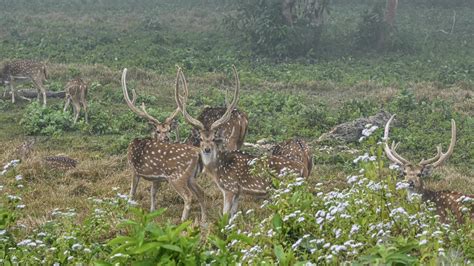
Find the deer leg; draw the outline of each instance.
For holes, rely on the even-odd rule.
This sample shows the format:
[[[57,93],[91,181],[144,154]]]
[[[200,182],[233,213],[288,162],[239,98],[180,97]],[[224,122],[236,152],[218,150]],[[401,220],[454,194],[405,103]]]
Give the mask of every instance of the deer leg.
[[[207,217],[206,200],[205,195],[202,189],[197,183],[195,177],[195,176],[199,174],[200,167],[195,167],[193,175],[189,178],[188,179],[188,186],[193,194],[198,200],[200,206],[201,212],[201,224],[205,224],[207,219]]]
[[[191,190],[187,187],[187,180],[182,180],[182,175],[179,179],[171,181],[170,179],[170,182],[175,189],[184,201],[184,206],[182,214],[181,221],[184,221],[188,219],[190,210],[191,210],[192,198],[192,194]]]
[[[40,93],[43,97],[43,106],[46,106],[46,93],[45,89],[44,89],[41,81],[38,81],[34,79],[32,80],[38,92],[37,97],[38,102],[40,102]]]
[[[63,112],[67,112],[66,111],[71,101],[70,97],[67,93],[65,97],[66,99],[65,105],[63,111]]]
[[[157,181],[153,181],[152,183],[151,192],[151,203],[150,212],[156,210],[156,196],[157,192],[161,185],[161,180]]]
[[[140,178],[139,174],[133,173],[131,186],[130,195],[130,199],[134,199],[132,198],[135,196],[137,188]]]
[[[229,191],[224,191],[223,194],[223,198],[224,202],[223,207],[223,214],[226,214],[230,213],[233,203],[235,195],[233,192]]]
[[[230,211],[230,217],[233,217],[237,212],[238,208],[239,194],[240,193],[237,193],[233,195]]]
[[[9,85],[10,85],[10,89],[12,96],[12,103],[15,103],[15,90],[14,86],[13,82],[14,83],[13,79],[12,79]]]
[[[73,101],[73,105],[74,113],[74,122],[72,123],[76,124],[77,121],[80,113],[81,108],[79,103],[77,103]]]
[[[88,118],[87,105],[86,101],[83,101],[82,103],[85,115],[85,122],[88,123]]]

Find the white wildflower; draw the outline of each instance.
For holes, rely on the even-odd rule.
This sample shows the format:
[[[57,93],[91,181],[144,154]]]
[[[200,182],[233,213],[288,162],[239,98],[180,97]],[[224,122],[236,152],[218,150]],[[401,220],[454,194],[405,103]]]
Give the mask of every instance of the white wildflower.
[[[25,240],[20,241],[22,242],[17,243],[17,246],[25,246],[32,242],[33,241],[29,239],[25,239]]]
[[[318,224],[322,224],[324,222],[324,218],[320,217],[319,216],[316,220],[317,225]]]
[[[358,232],[360,228],[360,225],[356,224],[353,224],[351,228],[350,233],[351,235]]]
[[[125,255],[121,253],[116,253],[118,254],[113,254],[115,255],[111,256],[111,260],[112,259],[120,257],[124,257]]]
[[[408,216],[408,214],[403,207],[398,207],[400,208],[392,209],[390,213],[390,217],[399,217],[400,215],[407,216]]]
[[[77,243],[73,244],[71,248],[72,248],[72,250],[76,251],[82,249],[83,246],[81,244]]]
[[[298,239],[292,246],[293,251],[294,250],[299,247],[299,246],[303,240],[303,238]]]
[[[353,176],[349,176],[345,179],[347,179],[347,183],[351,184],[357,181],[358,181],[358,180],[360,176],[355,175]]]
[[[399,190],[406,189],[410,186],[409,185],[407,182],[401,181],[403,182],[397,182],[396,186],[396,190]]]
[[[397,164],[390,164],[389,167],[389,169],[394,170],[399,170],[400,168],[401,167]]]

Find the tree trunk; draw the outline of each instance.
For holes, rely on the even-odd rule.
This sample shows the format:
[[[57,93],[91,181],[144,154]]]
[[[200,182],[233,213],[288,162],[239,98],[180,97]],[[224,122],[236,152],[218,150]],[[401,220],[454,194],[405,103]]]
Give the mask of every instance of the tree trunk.
[[[387,35],[389,34],[393,27],[395,23],[396,13],[398,5],[398,0],[387,0],[386,4],[386,8],[384,16],[384,24],[382,29],[380,30],[379,35],[378,42],[377,46],[379,50],[384,49],[385,49],[387,40]]]
[[[282,14],[284,18],[287,25],[292,26],[293,24],[293,9],[296,2],[296,0],[283,0],[282,5]]]
[[[393,27],[395,20],[398,3],[398,0],[387,0],[386,10],[385,12],[384,21],[391,27]]]

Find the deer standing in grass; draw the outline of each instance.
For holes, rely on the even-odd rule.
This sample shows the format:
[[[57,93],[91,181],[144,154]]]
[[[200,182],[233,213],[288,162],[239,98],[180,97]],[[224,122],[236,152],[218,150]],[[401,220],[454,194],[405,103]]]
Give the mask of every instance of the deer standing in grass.
[[[238,109],[234,109],[231,114],[231,118],[225,123],[220,126],[222,139],[223,139],[224,145],[227,150],[236,150],[240,149],[244,142],[244,140],[248,130],[248,117],[246,113]],[[210,128],[211,124],[223,116],[227,108],[219,107],[205,107],[197,119],[207,128]],[[200,145],[200,141],[199,130],[193,128],[190,135],[185,143],[199,147]]]
[[[65,113],[72,100],[72,104],[74,113],[74,125],[77,121],[81,110],[81,106],[83,107],[85,115],[85,119],[86,123],[88,122],[87,105],[87,92],[88,88],[86,83],[80,78],[74,78],[67,83],[65,87],[65,96],[66,102],[64,108]]]
[[[15,87],[15,83],[22,82],[31,81],[34,85],[38,91],[37,98],[39,102],[41,94],[43,98],[43,106],[46,106],[47,101],[46,98],[46,91],[42,82],[46,81],[47,77],[46,67],[45,64],[39,62],[28,60],[17,60],[10,62],[6,63],[1,73],[2,84],[9,85],[12,96],[12,103],[15,103],[15,98],[16,92]]]
[[[238,206],[238,201],[241,194],[246,194],[256,196],[266,196],[268,189],[271,185],[271,181],[264,176],[252,174],[252,164],[256,162],[259,158],[242,152],[237,150],[226,150],[223,142],[221,125],[227,123],[231,118],[232,112],[236,107],[239,97],[240,84],[237,72],[234,66],[235,89],[233,99],[222,116],[207,127],[200,121],[189,115],[186,109],[186,103],[181,100],[179,94],[179,87],[176,85],[175,99],[184,116],[185,121],[194,127],[199,131],[200,141],[200,152],[204,170],[211,177],[223,194],[224,201],[223,208],[223,214],[230,213],[231,217],[236,213]],[[278,173],[285,172],[285,169],[296,173],[302,176],[306,176],[306,167],[301,163],[290,160],[284,157],[272,156],[263,160],[270,168]],[[185,93],[188,91],[186,81],[183,73],[179,70]]]
[[[307,176],[303,177],[308,177],[311,173],[313,166],[313,158],[312,153],[310,148],[305,141],[299,138],[293,138],[279,143],[272,148],[271,154],[274,156],[282,156],[294,161],[301,162],[306,168]]]
[[[445,190],[441,191],[435,191],[425,188],[423,182],[423,178],[430,176],[433,169],[443,164],[450,156],[453,152],[456,140],[456,125],[454,120],[451,120],[451,141],[448,149],[446,153],[442,152],[441,144],[437,146],[437,153],[433,158],[422,160],[417,164],[411,162],[399,155],[396,151],[399,143],[393,142],[389,148],[388,141],[390,125],[395,115],[393,115],[386,124],[384,132],[384,150],[389,160],[401,167],[401,172],[408,183],[408,191],[409,195],[413,193],[421,194],[423,201],[432,201],[436,206],[437,212],[440,216],[442,221],[447,221],[448,210],[452,212],[459,222],[462,222],[466,214],[474,220],[474,204],[472,204],[470,209],[465,207],[462,203],[470,200],[474,202],[474,195],[468,195],[457,192]]]
[[[135,90],[132,90],[133,97],[132,101],[129,97],[126,84],[126,79],[127,69],[123,69],[121,83],[125,100],[128,106],[133,112],[149,121],[156,128],[152,137],[141,139],[135,139],[129,144],[128,151],[128,160],[133,172],[130,195],[131,199],[136,193],[137,186],[141,177],[152,182],[151,193],[151,211],[155,210],[156,206],[155,201],[156,195],[161,183],[166,180],[176,191],[184,201],[184,207],[181,218],[182,221],[188,218],[193,196],[197,198],[201,208],[201,222],[205,224],[206,218],[206,214],[204,193],[194,179],[201,171],[199,154],[199,150],[195,147],[183,144],[175,144],[169,142],[169,137],[174,117],[179,113],[179,107],[162,123],[147,113],[144,103],[142,103],[141,108],[135,107],[136,95]],[[187,96],[187,91],[185,93],[183,101],[185,101]]]

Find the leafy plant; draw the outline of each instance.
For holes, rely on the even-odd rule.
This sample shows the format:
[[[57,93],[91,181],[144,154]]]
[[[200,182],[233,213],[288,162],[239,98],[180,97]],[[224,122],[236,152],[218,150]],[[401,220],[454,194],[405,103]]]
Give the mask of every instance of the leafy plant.
[[[200,258],[198,246],[199,240],[199,236],[196,231],[190,227],[190,222],[185,222],[177,226],[169,225],[161,226],[153,222],[154,219],[162,214],[166,209],[162,209],[149,213],[139,209],[131,209],[135,216],[133,220],[127,220],[122,223],[122,226],[126,227],[129,234],[118,236],[107,243],[112,249],[113,247],[111,260],[114,264],[119,262],[128,264],[139,265],[173,264],[180,265],[199,264]]]
[[[72,118],[70,114],[62,111],[61,106],[57,104],[55,105],[49,105],[48,107],[44,107],[37,102],[33,102],[28,105],[22,118],[20,122],[21,125],[27,134],[37,134],[55,136],[59,135],[63,132],[72,129]]]

